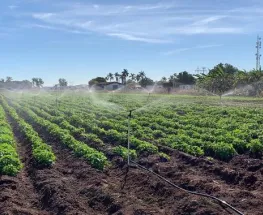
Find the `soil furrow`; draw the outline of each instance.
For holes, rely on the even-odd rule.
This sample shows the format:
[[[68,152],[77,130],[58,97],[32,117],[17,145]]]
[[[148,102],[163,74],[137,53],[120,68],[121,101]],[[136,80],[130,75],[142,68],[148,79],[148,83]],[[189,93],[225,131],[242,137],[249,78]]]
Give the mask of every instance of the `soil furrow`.
[[[53,214],[44,210],[41,203],[39,194],[37,193],[32,181],[29,175],[29,159],[27,150],[24,146],[18,139],[15,134],[15,139],[17,143],[17,149],[20,157],[23,163],[24,167],[20,173],[16,177],[2,176],[0,178],[0,214],[5,214],[34,215],[48,215]],[[8,121],[9,121],[12,128],[14,128],[14,124],[11,119],[7,117]],[[13,129],[14,133],[16,133],[16,129]]]
[[[60,179],[64,178],[63,184],[67,184],[67,188],[73,187],[68,192],[70,196],[75,196],[78,203],[83,205],[96,211],[96,214],[156,214],[184,214],[187,210],[195,212],[205,211],[199,214],[228,214],[222,207],[208,200],[182,193],[148,174],[138,169],[132,169],[128,172],[125,185],[124,183],[126,167],[120,168],[122,162],[113,163],[113,166],[104,173],[91,168],[86,162],[79,158],[75,158],[68,150],[58,143],[47,133],[33,122],[32,125],[35,129],[47,143],[51,145],[56,155],[58,160],[49,174],[60,174]],[[39,181],[43,176],[39,173],[41,177],[36,179]],[[189,201],[193,203],[189,205]],[[172,204],[175,200],[176,203]]]

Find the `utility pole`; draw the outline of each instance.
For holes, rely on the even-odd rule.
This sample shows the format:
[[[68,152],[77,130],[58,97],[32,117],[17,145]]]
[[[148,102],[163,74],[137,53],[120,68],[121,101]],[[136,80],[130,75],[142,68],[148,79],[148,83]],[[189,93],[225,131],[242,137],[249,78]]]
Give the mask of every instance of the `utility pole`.
[[[207,72],[206,68],[207,67],[202,67],[202,74],[205,74],[206,70]]]
[[[195,69],[196,74],[201,74],[199,73],[205,74],[206,70],[207,71],[206,67],[202,67],[202,68],[201,70],[198,66],[196,70]]]
[[[257,36],[256,49],[257,49],[256,58],[256,70],[259,70],[260,68],[260,62],[261,56],[260,52],[261,46],[261,37]]]
[[[199,68],[198,66],[197,69],[194,71],[198,74],[201,74],[199,73],[203,70],[199,69]]]

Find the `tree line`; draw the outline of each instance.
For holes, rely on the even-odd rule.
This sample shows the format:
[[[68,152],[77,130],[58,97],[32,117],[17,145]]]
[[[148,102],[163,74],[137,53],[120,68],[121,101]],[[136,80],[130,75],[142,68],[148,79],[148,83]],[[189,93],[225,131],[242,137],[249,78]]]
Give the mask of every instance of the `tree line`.
[[[106,83],[107,81],[111,82],[113,81],[126,85],[130,83],[136,83],[143,87],[144,87],[156,84],[161,85],[166,88],[175,87],[181,84],[188,84],[190,85],[195,84],[195,79],[194,75],[191,74],[186,71],[182,72],[178,73],[180,74],[175,73],[169,77],[168,78],[164,77],[163,76],[161,80],[155,82],[149,77],[148,77],[144,71],[141,71],[137,74],[133,73],[129,73],[127,69],[122,69],[124,70],[120,73],[116,72],[118,73],[112,74],[114,73],[108,73],[106,77],[99,77],[92,79],[89,83],[90,86],[101,83]]]
[[[241,89],[248,86],[253,87],[249,91],[249,96],[258,96],[262,92],[263,88],[263,72],[261,69],[257,70],[254,69],[250,71],[240,70],[236,67],[230,64],[225,64],[221,63],[216,65],[213,69],[209,70],[208,74],[201,74],[195,75],[196,79],[196,85],[200,88],[204,89],[221,97],[223,95],[229,91],[234,90]]]
[[[32,87],[39,88],[43,87],[44,83],[43,79],[41,78],[33,78],[32,77],[31,82],[27,80],[19,81],[14,81],[12,77],[9,76],[5,78],[7,79],[0,79],[0,86],[3,88],[7,87],[14,88],[18,88],[22,86],[22,85],[28,88]],[[55,87],[64,87],[68,86],[68,83],[66,79],[62,78],[61,77],[58,81],[58,84],[55,85]]]
[[[252,86],[253,90],[248,95],[254,96],[258,95],[262,92],[263,86],[263,73],[261,69],[257,70],[254,69],[250,71],[241,70],[228,63],[220,63],[212,68],[214,69],[209,70],[207,74],[191,74],[185,71],[179,73],[175,73],[167,77],[163,77],[158,81],[153,81],[143,70],[137,73],[130,73],[127,69],[123,69],[121,73],[116,72],[115,74],[109,72],[106,77],[98,77],[93,79],[89,81],[89,87],[98,84],[105,83],[114,81],[125,85],[132,83],[133,84],[138,84],[143,87],[156,84],[163,87],[167,89],[179,87],[177,86],[182,85],[196,85],[200,89],[204,89],[212,93],[220,96],[220,97],[230,90],[241,88],[248,85]],[[32,82],[25,80],[21,82],[26,86],[30,85],[33,87],[39,88],[43,87],[44,83],[43,78],[32,78]],[[0,87],[6,87],[13,86],[20,83],[13,81],[12,77],[9,76],[4,79],[0,79]],[[66,79],[60,78],[55,86],[56,87],[67,87],[68,83]]]
[[[254,69],[250,71],[241,70],[234,66],[230,64],[226,63],[220,63],[212,68],[214,69],[209,70],[207,74],[203,73],[199,74],[191,74],[185,71],[179,73],[175,73],[167,77],[162,77],[161,80],[155,82],[150,78],[147,77],[144,71],[139,72],[138,74],[130,73],[125,69],[120,73],[114,73],[116,74],[109,73],[103,81],[110,81],[115,80],[116,82],[120,82],[125,85],[125,84],[133,82],[137,83],[144,87],[155,84],[160,85],[167,89],[175,88],[181,85],[196,85],[199,89],[203,89],[207,91],[217,95],[221,97],[223,95],[227,92],[231,90],[235,90],[241,88],[245,86],[249,86],[253,87],[249,91],[249,95],[256,96],[260,94],[263,90],[263,72],[261,69],[257,70]]]

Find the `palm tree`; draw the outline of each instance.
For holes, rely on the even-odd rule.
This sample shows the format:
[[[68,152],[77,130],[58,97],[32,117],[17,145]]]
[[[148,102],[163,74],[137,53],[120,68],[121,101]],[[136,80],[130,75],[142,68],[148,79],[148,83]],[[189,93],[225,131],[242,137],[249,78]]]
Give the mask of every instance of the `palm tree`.
[[[169,83],[170,81],[173,85],[173,88],[175,88],[175,84],[177,80],[178,82],[177,75],[175,72],[174,74],[169,77]]]
[[[140,71],[142,72],[139,72],[139,74],[141,78],[142,79],[146,77],[144,76],[146,76],[144,71]]]
[[[117,83],[118,81],[119,83],[119,79],[120,75],[117,71],[114,75]]]
[[[136,76],[136,80],[138,83],[141,79],[141,77],[138,73]]]
[[[129,74],[128,70],[126,69],[125,68],[122,72],[121,78],[122,80],[122,84],[126,84],[126,80]]]
[[[136,80],[136,76],[133,72],[132,74],[131,72],[130,77],[132,81]]]
[[[249,75],[245,70],[243,71],[238,71],[235,75],[235,79],[234,86],[237,87],[238,85],[242,85],[250,83],[249,82]]]
[[[6,82],[10,82],[14,79],[13,78],[8,76],[7,78],[6,76]]]
[[[32,86],[34,87],[36,85],[37,79],[36,78],[32,78]]]
[[[113,75],[114,74],[110,73],[109,72],[108,77],[111,83],[112,79],[114,79]]]
[[[161,82],[167,82],[167,78],[166,77],[162,77]]]

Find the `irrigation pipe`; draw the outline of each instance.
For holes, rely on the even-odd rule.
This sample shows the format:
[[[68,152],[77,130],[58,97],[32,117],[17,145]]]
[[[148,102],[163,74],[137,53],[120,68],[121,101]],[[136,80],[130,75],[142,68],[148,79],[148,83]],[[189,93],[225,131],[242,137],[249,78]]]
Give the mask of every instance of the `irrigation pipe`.
[[[149,169],[139,164],[134,161],[131,160],[130,162],[134,164],[138,167],[153,174],[154,175],[168,183],[170,185],[180,190],[189,194],[196,195],[212,199],[226,206],[231,209],[235,212],[240,215],[245,215],[245,214],[241,212],[229,204],[225,201],[213,196],[207,194],[195,192],[194,191],[190,191],[180,187],[177,185],[171,182],[165,178]]]

